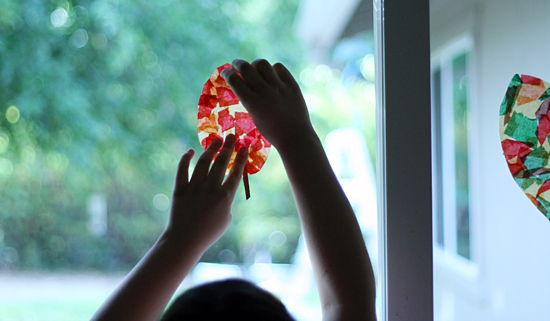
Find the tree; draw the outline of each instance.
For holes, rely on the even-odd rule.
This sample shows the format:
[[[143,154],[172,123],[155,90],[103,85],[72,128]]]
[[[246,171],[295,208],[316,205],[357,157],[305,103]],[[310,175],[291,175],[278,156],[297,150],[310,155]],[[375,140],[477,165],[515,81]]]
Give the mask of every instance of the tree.
[[[154,241],[164,226],[167,214],[166,206],[152,203],[156,194],[160,203],[170,195],[177,162],[187,147],[200,148],[196,134],[196,106],[203,84],[217,66],[237,58],[252,60],[261,57],[284,62],[294,69],[302,63],[299,47],[291,38],[291,26],[297,4],[294,0],[176,1],[167,0],[155,1],[108,0],[84,1],[25,1],[4,0],[0,4],[0,116],[0,149],[0,227],[1,266],[12,269],[56,269],[60,268],[114,270],[130,268]],[[225,249],[233,252],[238,263],[257,250],[271,250],[276,261],[289,262],[299,235],[299,229],[288,187],[281,178],[282,166],[268,160],[267,169],[251,177],[252,198],[247,204],[237,203],[233,228],[203,258],[209,261],[230,261],[231,255],[219,255]],[[107,231],[100,237],[94,237],[88,230],[88,199],[98,193],[106,198],[108,212]],[[287,246],[281,247],[268,242],[269,231],[282,231],[286,236]],[[264,234],[259,235],[256,223],[263,220]]]

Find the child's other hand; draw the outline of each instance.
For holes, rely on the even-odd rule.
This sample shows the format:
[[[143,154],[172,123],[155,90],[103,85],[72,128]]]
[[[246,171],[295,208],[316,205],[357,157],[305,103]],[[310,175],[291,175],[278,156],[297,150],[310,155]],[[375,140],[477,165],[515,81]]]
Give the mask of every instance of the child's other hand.
[[[247,148],[241,148],[237,154],[232,168],[224,182],[226,170],[236,143],[235,135],[228,135],[224,145],[221,139],[215,139],[200,157],[196,165],[190,180],[188,174],[190,161],[194,155],[194,151],[190,150],[183,155],[178,167],[167,232],[179,238],[183,238],[192,242],[204,251],[212,244],[220,238],[227,229],[231,221],[231,206],[247,160]],[[222,148],[212,166],[212,161],[221,146]]]
[[[303,96],[297,83],[288,70],[280,63],[272,65],[264,59],[257,60],[250,64],[246,61],[236,59],[232,65],[233,69],[224,69],[221,74],[247,110],[251,115],[256,125],[264,137],[277,148],[283,148],[306,135],[315,135]],[[235,73],[241,73],[242,78]]]

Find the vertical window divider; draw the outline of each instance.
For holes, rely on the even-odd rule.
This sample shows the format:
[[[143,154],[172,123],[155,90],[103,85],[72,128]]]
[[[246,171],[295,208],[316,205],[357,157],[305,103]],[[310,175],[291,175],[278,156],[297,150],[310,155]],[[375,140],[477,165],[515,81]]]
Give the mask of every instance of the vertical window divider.
[[[378,320],[419,320],[426,321],[433,320],[433,276],[431,132],[429,0],[414,1],[400,0],[387,1],[373,0],[375,36],[376,66],[377,128],[377,160],[380,261],[379,286],[382,303]]]

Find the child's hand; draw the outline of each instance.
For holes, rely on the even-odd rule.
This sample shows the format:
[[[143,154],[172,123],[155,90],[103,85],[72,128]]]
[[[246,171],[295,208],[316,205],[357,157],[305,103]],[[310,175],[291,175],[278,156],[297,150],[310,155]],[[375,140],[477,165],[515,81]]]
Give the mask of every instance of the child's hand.
[[[223,70],[221,75],[226,81],[251,115],[255,124],[268,141],[278,148],[282,148],[306,135],[315,135],[309,117],[306,105],[298,84],[290,73],[282,64],[278,63],[272,66],[264,59],[255,61],[251,64],[243,60],[235,60],[232,65],[233,70],[227,69]],[[241,73],[242,78],[235,73]]]
[[[234,135],[228,135],[225,143],[213,165],[211,165],[213,159],[222,146],[222,139],[215,139],[199,159],[190,180],[188,173],[190,161],[194,155],[194,151],[190,150],[183,155],[178,168],[169,221],[167,228],[150,250],[140,261],[99,309],[93,317],[93,321],[114,320],[157,320],[178,286],[199,260],[204,251],[225,232],[231,220],[230,208],[247,160],[247,148],[241,148],[237,154],[232,169],[224,182],[226,170],[234,149],[236,139]]]
[[[194,151],[190,150],[184,154],[179,164],[173,196],[169,223],[167,231],[174,235],[191,241],[203,250],[207,248],[221,237],[228,227],[231,221],[230,209],[247,160],[247,148],[241,148],[237,154],[232,168],[224,182],[225,173],[235,145],[236,139],[234,135],[228,135],[224,144],[213,165],[209,166],[222,145],[222,139],[215,139],[198,160],[190,180],[188,173],[190,161],[194,155]]]

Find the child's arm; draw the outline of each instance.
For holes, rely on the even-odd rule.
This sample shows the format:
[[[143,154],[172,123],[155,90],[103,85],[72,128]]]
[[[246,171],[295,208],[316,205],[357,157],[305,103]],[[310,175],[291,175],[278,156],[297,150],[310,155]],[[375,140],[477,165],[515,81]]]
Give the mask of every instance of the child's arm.
[[[247,148],[241,148],[231,170],[224,183],[225,172],[235,145],[235,136],[229,135],[214,164],[210,166],[215,155],[222,145],[221,139],[215,139],[199,159],[189,181],[188,170],[191,159],[195,151],[191,150],[184,154],[179,164],[173,196],[169,223],[166,229],[150,250],[129,274],[95,314],[92,320],[157,320],[164,310],[166,305],[181,282],[194,266],[208,247],[223,235],[231,221],[230,209],[247,159]]]
[[[286,68],[280,64],[270,65],[266,60],[257,60],[252,65],[242,60],[234,60],[233,69],[242,75],[242,79],[233,70],[223,70],[222,75],[251,115],[260,131],[279,151],[290,181],[298,208],[304,234],[320,295],[324,320],[375,320],[375,288],[373,271],[359,226],[351,206],[331,168],[320,141],[311,124],[306,105],[298,85]]]

